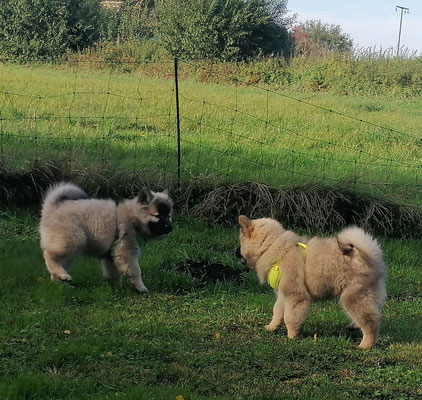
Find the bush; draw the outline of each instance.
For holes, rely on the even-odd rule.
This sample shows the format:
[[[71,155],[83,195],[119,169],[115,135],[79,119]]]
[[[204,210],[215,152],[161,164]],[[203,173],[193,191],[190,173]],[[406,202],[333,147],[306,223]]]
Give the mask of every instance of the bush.
[[[154,13],[154,4],[153,0],[142,1],[136,0],[123,0],[119,8],[107,8],[103,7],[101,11],[101,22],[100,35],[102,40],[109,42],[123,42],[147,39],[153,37]]]
[[[168,55],[158,41],[153,39],[147,40],[130,40],[126,41],[120,45],[118,45],[111,43],[106,43],[96,48],[95,55],[98,59],[103,59],[107,62],[117,64],[127,62],[133,62],[137,63],[148,62],[168,61]]]
[[[295,46],[295,51],[296,55],[308,55],[320,56],[330,52],[351,53],[353,49],[353,41],[348,34],[344,33],[339,25],[323,23],[319,20],[309,20],[297,26],[293,30],[293,34]]]
[[[100,10],[101,8],[99,0],[82,0],[76,1],[70,0],[66,0],[66,9],[67,35],[66,39],[68,48],[74,51],[79,51],[91,46],[99,39],[99,35],[100,19],[101,15]]]
[[[8,56],[16,57],[24,60],[36,57],[41,58],[54,58],[63,54],[67,49],[80,50],[92,45],[99,37],[99,25],[100,7],[99,0],[83,0],[76,2],[72,0],[19,0],[7,1],[3,0],[0,9],[0,52]]]
[[[245,59],[261,54],[275,53],[280,54],[289,50],[289,36],[281,17],[286,11],[286,0],[162,0],[158,0],[157,5],[158,20],[157,33],[165,47],[172,55],[189,59],[203,59],[236,60]]]

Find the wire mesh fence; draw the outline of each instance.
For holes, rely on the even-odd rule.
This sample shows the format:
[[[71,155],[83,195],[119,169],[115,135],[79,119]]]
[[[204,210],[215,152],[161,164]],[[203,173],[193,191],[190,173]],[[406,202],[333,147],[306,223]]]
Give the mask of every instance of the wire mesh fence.
[[[153,65],[147,62],[127,63],[130,69],[126,71],[125,64],[91,60],[64,61],[52,63],[38,61],[23,65],[4,59],[0,67],[0,158],[9,170],[29,168],[36,163],[53,160],[71,171],[113,171],[129,175],[135,173],[164,186],[178,181],[187,182],[200,178],[216,182],[233,182],[254,181],[277,187],[313,184],[328,186],[343,185],[360,191],[397,196],[412,204],[421,204],[422,138],[414,134],[359,118],[355,115],[255,84],[243,86],[234,79],[234,85],[203,84],[188,78],[202,74],[203,66],[182,62],[177,70],[173,61]]]

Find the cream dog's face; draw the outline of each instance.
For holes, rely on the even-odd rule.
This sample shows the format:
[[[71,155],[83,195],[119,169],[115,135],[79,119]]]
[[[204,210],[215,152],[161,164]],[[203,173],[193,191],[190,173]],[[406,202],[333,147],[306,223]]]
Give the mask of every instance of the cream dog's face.
[[[250,219],[244,215],[240,215],[238,219],[241,229],[239,235],[240,246],[236,253],[239,258],[244,258],[248,266],[253,269],[256,269],[257,263],[263,254],[265,252],[271,247],[275,239],[281,235],[284,231],[284,229],[278,221],[270,218]]]
[[[267,218],[251,220],[244,215],[240,215],[238,219],[241,229],[239,235],[240,248],[238,252],[244,259],[249,267],[256,270],[256,265],[259,259],[270,243],[266,240],[271,237],[271,231],[272,227]]]
[[[247,264],[250,268],[254,269],[256,261],[254,255],[254,247],[252,241],[252,236],[254,229],[253,222],[247,217],[241,214],[238,219],[241,229],[240,228],[239,239],[240,246],[236,253],[238,257],[242,259],[242,263]]]

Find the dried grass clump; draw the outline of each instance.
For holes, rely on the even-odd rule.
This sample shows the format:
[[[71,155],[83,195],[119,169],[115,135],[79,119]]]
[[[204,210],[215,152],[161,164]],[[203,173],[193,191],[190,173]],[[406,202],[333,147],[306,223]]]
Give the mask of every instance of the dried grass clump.
[[[68,170],[57,163],[52,162],[41,165],[35,164],[30,170],[10,172],[4,165],[0,165],[0,204],[4,207],[24,207],[39,210],[43,194],[50,184],[65,180],[72,181],[79,184],[95,197],[110,197],[116,199],[134,196],[144,186],[150,186],[154,191],[168,188],[175,203],[176,212],[182,212],[202,218],[217,226],[236,226],[238,215],[245,214],[252,218],[265,217],[275,217],[288,228],[298,228],[313,232],[333,232],[353,223],[376,234],[400,237],[413,237],[420,238],[422,234],[422,207],[371,197],[339,187],[326,188],[321,186],[291,187],[280,189],[257,183],[219,184],[210,184],[210,179],[202,177],[180,187],[173,183],[169,184],[163,177],[149,175],[145,172],[123,173],[116,173],[112,171]]]
[[[348,225],[354,224],[378,234],[405,237],[420,237],[422,232],[422,207],[398,204],[390,201],[383,201],[339,188],[328,188],[313,186],[279,189],[273,188],[257,183],[225,185],[215,187],[207,192],[192,208],[191,212],[195,215],[206,219],[220,225],[227,224],[236,224],[238,214],[246,214],[252,218],[263,217],[272,217],[277,219],[289,228],[301,228],[315,232],[336,231]]]

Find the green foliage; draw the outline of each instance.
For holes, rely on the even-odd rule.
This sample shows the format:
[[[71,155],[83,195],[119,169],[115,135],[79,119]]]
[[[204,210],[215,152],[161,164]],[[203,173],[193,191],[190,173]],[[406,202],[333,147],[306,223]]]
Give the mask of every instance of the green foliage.
[[[119,14],[118,10],[111,8],[104,7],[101,9],[100,30],[100,40],[108,42],[117,41],[118,34],[120,25]]]
[[[99,0],[85,0],[76,2],[71,0],[16,0],[12,1],[2,0],[0,8],[0,52],[10,56],[26,59],[35,57],[46,58],[54,58],[64,53],[67,49],[80,50],[92,45],[98,38],[99,10]]]
[[[319,20],[309,20],[299,26],[303,32],[307,35],[309,40],[326,51],[330,52],[334,51],[341,52],[351,52],[353,47],[353,41],[348,34],[344,33],[340,25],[323,23]]]
[[[286,0],[210,0],[158,0],[157,5],[158,21],[157,32],[165,47],[172,55],[189,59],[207,59],[234,60],[243,59],[262,54],[289,52],[289,36],[286,28],[282,22],[282,17],[286,12]]]
[[[93,45],[99,38],[100,12],[100,5],[99,0],[87,0],[77,1],[67,0],[66,5],[67,13],[66,17],[67,27],[67,45],[70,50],[78,51]]]
[[[118,45],[111,42],[104,43],[97,47],[93,55],[98,59],[102,59],[106,62],[115,65],[119,65],[124,68],[125,71],[132,71],[134,66],[128,65],[132,62],[146,62],[144,61],[153,62],[167,60],[169,56],[159,42],[152,38],[151,39],[141,40],[128,40]]]
[[[103,7],[101,10],[101,22],[100,35],[102,40],[111,42],[113,41],[118,43],[137,40],[143,40],[152,36],[154,21],[154,4],[153,0],[139,2],[138,0],[123,0],[119,8],[109,8]]]
[[[287,62],[278,58],[272,58],[245,63],[235,64],[215,64],[214,69],[215,80],[219,82],[230,81],[230,76],[235,76],[236,80],[246,84],[265,83],[284,88],[304,92],[317,92],[321,91],[344,95],[386,95],[393,98],[418,97],[422,95],[422,59],[388,59],[356,60],[352,57],[344,54],[333,53],[329,55],[306,57],[293,57]]]
[[[63,53],[66,48],[66,33],[67,29],[65,17],[63,18],[61,6],[62,0],[48,0],[50,1],[38,0],[33,1],[25,0],[19,0],[13,1],[3,0],[0,9],[0,51],[8,55],[15,56],[22,58],[27,58],[35,56],[42,57],[49,57],[56,56]]]

